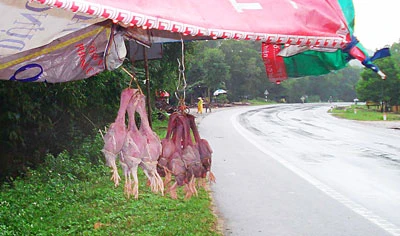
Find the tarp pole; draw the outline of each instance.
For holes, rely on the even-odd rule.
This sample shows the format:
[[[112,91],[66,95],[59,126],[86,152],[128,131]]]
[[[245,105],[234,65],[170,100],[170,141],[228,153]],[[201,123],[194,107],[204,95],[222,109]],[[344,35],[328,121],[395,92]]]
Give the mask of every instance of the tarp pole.
[[[151,95],[150,88],[149,70],[148,65],[147,48],[143,46],[144,65],[145,69],[146,78],[146,82],[147,94],[146,99],[147,107],[148,119],[150,127],[152,127],[152,113],[150,103],[150,93]]]

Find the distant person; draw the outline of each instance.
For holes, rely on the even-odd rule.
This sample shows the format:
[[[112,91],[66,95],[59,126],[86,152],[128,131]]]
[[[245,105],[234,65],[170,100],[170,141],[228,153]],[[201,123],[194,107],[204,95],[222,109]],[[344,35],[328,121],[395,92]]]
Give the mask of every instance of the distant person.
[[[203,100],[200,96],[198,99],[199,100],[197,106],[198,104],[198,112],[196,113],[202,114],[203,112]]]

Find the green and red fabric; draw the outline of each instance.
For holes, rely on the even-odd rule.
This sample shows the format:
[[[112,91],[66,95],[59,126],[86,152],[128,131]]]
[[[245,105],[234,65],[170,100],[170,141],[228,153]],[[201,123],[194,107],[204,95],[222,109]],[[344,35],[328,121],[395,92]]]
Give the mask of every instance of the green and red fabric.
[[[267,76],[271,82],[278,83],[289,78],[294,78],[315,75],[322,75],[344,68],[350,60],[355,59],[359,60],[364,66],[373,70],[384,78],[386,77],[372,61],[390,55],[389,49],[385,48],[377,51],[373,57],[370,57],[365,49],[354,36],[354,28],[355,16],[353,4],[351,0],[338,0],[337,2],[340,6],[340,10],[336,9],[336,13],[343,16],[346,20],[346,30],[350,33],[351,39],[346,45],[337,50],[329,50],[324,44],[312,45],[307,42],[301,42],[298,46],[286,45],[277,46],[266,42],[262,44],[262,56],[266,69]]]

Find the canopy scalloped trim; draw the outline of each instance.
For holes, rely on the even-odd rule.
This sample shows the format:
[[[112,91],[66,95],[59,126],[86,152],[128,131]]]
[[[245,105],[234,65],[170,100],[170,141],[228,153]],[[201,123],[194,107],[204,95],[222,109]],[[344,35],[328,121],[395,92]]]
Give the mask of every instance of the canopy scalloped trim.
[[[287,44],[313,47],[336,48],[344,48],[348,43],[344,36],[340,37],[303,36],[295,35],[273,34],[260,33],[252,32],[232,31],[224,29],[210,29],[169,20],[158,17],[149,16],[117,8],[112,7],[89,2],[74,0],[32,0],[45,5],[47,5],[69,10],[73,12],[78,12],[112,20],[116,23],[131,27],[135,26],[147,29],[153,29],[162,30],[194,36],[209,36],[215,39],[226,39],[247,40],[260,41],[272,44]]]

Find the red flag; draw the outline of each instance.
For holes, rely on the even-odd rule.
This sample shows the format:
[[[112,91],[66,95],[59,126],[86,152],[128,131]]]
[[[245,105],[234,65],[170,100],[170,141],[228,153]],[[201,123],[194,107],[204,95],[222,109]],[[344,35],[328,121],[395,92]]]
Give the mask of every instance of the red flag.
[[[280,82],[288,78],[287,77],[286,69],[283,57],[279,56],[278,55],[281,50],[281,46],[279,45],[263,43],[262,46],[262,56],[266,69],[267,76],[271,82],[276,82],[274,83],[280,84]]]

